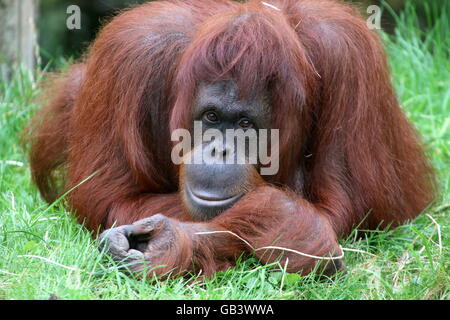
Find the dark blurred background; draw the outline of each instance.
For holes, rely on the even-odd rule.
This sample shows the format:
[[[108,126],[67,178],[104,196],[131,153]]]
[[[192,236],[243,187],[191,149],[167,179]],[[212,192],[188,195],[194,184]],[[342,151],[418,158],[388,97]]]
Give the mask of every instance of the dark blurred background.
[[[105,23],[119,11],[124,8],[137,5],[147,1],[143,0],[40,0],[38,10],[38,17],[37,22],[41,61],[42,66],[47,65],[49,61],[55,61],[63,57],[64,59],[71,58],[77,59],[86,49],[100,28]],[[418,2],[423,0],[364,0],[356,1],[346,0],[346,1],[355,3],[363,14],[369,16],[366,12],[367,7],[374,4],[382,6],[383,2],[387,4],[398,14],[404,8],[406,1]],[[67,7],[74,4],[79,6],[81,10],[81,29],[77,30],[69,30],[66,26],[66,21],[68,14],[66,13]],[[395,23],[393,17],[387,10],[383,10],[381,21],[381,27],[385,32],[392,33],[395,28]],[[433,0],[436,1],[449,1],[447,0]]]

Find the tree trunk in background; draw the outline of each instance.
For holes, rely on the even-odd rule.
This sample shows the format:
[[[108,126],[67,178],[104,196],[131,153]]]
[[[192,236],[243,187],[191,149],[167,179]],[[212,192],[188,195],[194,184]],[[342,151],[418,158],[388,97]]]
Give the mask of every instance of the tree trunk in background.
[[[13,71],[17,69],[20,64],[22,64],[33,70],[36,64],[38,58],[37,35],[35,24],[37,9],[37,1],[33,0],[0,0],[0,79],[10,79]]]

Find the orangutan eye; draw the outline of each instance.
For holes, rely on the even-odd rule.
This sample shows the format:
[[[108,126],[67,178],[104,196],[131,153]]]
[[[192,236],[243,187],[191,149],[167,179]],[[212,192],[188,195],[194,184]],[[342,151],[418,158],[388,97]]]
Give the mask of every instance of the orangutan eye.
[[[206,113],[205,111],[204,117],[203,115],[204,119],[205,119],[210,122],[215,123],[219,121],[219,118],[216,112],[212,111],[207,111]]]
[[[249,119],[245,118],[242,119],[238,121],[240,122],[238,123],[240,127],[245,128],[250,128],[254,125],[253,124]]]

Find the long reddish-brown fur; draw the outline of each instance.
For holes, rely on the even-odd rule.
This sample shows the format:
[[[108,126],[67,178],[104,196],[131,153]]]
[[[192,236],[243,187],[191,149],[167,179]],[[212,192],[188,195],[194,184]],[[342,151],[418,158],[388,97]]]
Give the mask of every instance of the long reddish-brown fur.
[[[178,240],[156,263],[188,271],[194,265],[209,275],[232,264],[238,255],[250,250],[243,242],[228,233],[193,235],[185,230],[209,231],[228,230],[247,240],[256,248],[273,244],[315,255],[338,254],[337,236],[348,234],[355,225],[371,229],[391,224],[395,226],[417,216],[435,196],[432,171],[424,155],[416,133],[400,108],[391,84],[388,66],[378,35],[367,28],[365,22],[353,8],[332,0],[267,1],[276,9],[257,1],[238,3],[226,0],[202,1],[201,0],[152,2],[121,13],[102,29],[82,63],[73,66],[59,81],[52,100],[40,113],[30,130],[32,175],[44,198],[50,202],[63,192],[77,186],[67,197],[71,207],[90,230],[125,224],[159,213],[181,223]],[[280,128],[280,171],[219,216],[208,222],[196,223],[184,209],[178,191],[178,170],[170,160],[170,131],[177,128],[189,128],[192,122],[190,107],[199,82],[235,79],[242,97],[258,89],[270,90],[272,102],[273,128]],[[287,252],[284,257],[289,259],[289,270],[309,272],[317,260]],[[267,254],[256,253],[265,262],[272,260]]]

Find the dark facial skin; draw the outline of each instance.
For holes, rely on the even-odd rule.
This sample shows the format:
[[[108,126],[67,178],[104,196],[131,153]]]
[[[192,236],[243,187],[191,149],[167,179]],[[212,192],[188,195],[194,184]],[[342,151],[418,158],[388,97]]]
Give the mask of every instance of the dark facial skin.
[[[187,208],[196,219],[203,221],[211,219],[230,207],[240,199],[251,187],[254,182],[255,169],[259,164],[238,164],[234,160],[233,164],[221,163],[205,163],[209,155],[213,156],[217,153],[222,153],[225,157],[233,157],[236,161],[236,143],[233,150],[229,149],[224,140],[222,149],[212,146],[213,140],[209,142],[203,142],[201,146],[194,149],[193,153],[209,150],[210,152],[203,153],[203,163],[197,164],[185,164],[184,169],[184,179],[182,188],[184,201]],[[236,84],[231,81],[200,84],[193,107],[193,121],[201,121],[203,132],[209,129],[215,129],[220,130],[225,138],[227,129],[266,129],[270,128],[270,109],[268,95],[261,92],[242,100],[239,99]],[[248,154],[248,146],[246,146],[246,154]]]

